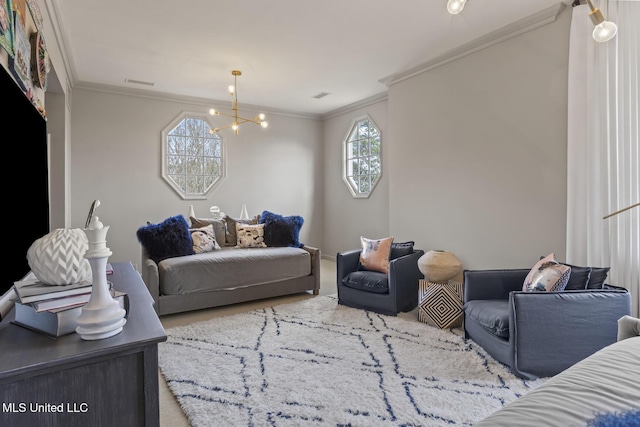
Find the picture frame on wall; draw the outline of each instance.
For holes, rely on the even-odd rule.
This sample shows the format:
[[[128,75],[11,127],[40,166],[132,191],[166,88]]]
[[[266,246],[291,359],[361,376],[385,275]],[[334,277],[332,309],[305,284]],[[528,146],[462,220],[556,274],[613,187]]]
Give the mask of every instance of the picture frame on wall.
[[[23,91],[27,92],[31,90],[31,46],[29,38],[21,19],[14,15],[14,41],[13,45],[14,51],[14,56],[9,59],[9,67],[17,82]]]
[[[14,55],[13,43],[14,19],[11,0],[0,0],[0,46],[8,53],[9,57],[13,57]]]

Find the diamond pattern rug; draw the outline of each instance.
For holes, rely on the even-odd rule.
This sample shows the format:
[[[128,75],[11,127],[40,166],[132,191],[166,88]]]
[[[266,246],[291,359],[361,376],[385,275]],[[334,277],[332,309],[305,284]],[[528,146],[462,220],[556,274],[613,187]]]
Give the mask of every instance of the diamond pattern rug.
[[[506,404],[542,384],[544,380],[528,381],[516,378],[472,341],[465,341],[462,329],[439,329],[418,321],[416,312],[391,317],[339,305],[336,295],[313,297],[302,301],[214,319],[185,326],[167,329],[168,341],[159,344],[159,362],[162,374],[188,419],[195,426],[470,426]]]

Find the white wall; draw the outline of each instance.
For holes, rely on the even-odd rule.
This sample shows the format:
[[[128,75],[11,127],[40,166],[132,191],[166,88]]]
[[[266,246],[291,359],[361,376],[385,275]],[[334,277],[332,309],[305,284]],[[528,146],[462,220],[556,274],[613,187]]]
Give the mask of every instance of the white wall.
[[[322,244],[322,189],[322,122],[316,119],[269,113],[269,129],[249,124],[241,126],[239,135],[223,131],[227,153],[227,176],[206,200],[183,201],[161,177],[161,131],[182,112],[207,111],[207,105],[190,104],[156,98],[134,96],[83,89],[73,89],[71,141],[71,227],[83,227],[91,202],[96,198],[102,202],[96,214],[104,224],[111,226],[106,240],[113,254],[109,260],[140,262],[140,247],[135,234],[137,229],[148,221],[156,223],[176,214],[187,214],[192,203],[198,216],[209,216],[209,207],[216,204],[226,213],[237,217],[244,202],[251,216],[266,210],[285,215],[301,215],[305,220],[300,236],[301,242],[318,247]]]
[[[324,125],[324,222],[324,233],[323,256],[334,260],[338,252],[358,248],[360,244],[360,236],[372,238],[389,237],[389,211],[388,207],[389,193],[389,164],[387,155],[393,142],[387,135],[387,101],[384,99],[373,104],[344,113],[325,120]],[[343,151],[343,143],[355,118],[368,114],[378,127],[382,136],[382,176],[370,197],[357,199],[353,198],[342,177]]]
[[[555,22],[390,86],[388,96],[389,109],[387,154],[389,181],[390,233],[415,240],[418,248],[454,250],[466,268],[489,268],[530,267],[541,256],[554,251],[560,261],[565,257],[567,89],[568,40],[571,11],[568,7]]]

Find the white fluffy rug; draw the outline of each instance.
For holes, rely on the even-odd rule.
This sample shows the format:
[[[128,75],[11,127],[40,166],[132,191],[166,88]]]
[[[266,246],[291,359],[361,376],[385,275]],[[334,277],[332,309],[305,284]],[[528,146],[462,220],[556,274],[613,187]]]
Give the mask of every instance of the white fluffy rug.
[[[470,426],[504,405],[542,384],[543,380],[527,381],[516,378],[502,365],[492,359],[474,342],[465,340],[461,329],[441,330],[418,321],[414,313],[391,317],[338,305],[334,295],[315,297],[298,302],[229,316],[167,330],[168,340],[159,346],[159,361],[162,374],[193,426]]]

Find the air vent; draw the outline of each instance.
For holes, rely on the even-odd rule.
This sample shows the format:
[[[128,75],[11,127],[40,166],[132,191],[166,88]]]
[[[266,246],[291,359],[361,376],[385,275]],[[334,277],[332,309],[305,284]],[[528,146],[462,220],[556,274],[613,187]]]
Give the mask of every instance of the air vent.
[[[125,78],[125,81],[126,83],[137,84],[148,86],[154,86],[154,83],[152,82],[148,82],[137,80]]]
[[[325,97],[329,95],[331,93],[324,92],[322,92],[314,96],[313,97],[313,98],[318,99],[324,98]]]

